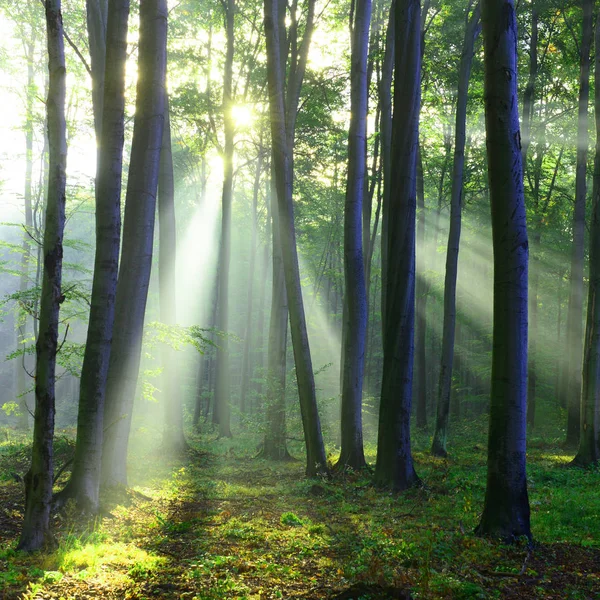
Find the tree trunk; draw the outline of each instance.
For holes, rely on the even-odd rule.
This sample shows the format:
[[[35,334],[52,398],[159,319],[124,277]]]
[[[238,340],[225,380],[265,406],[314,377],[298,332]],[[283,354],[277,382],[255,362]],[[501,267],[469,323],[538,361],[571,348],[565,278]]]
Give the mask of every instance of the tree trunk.
[[[107,69],[105,79],[102,124],[96,176],[96,247],[90,313],[81,377],[76,447],[71,479],[61,494],[61,501],[73,496],[81,507],[94,511],[98,508],[100,477],[100,466],[102,454],[104,405],[115,314],[115,299],[118,269],[121,220],[120,205],[124,128],[125,84],[125,65],[127,57],[127,43],[129,0],[110,0],[110,10],[107,25]]]
[[[482,0],[482,20],[484,36],[484,87],[488,172],[491,206],[494,264],[494,304],[491,402],[489,423],[487,483],[483,513],[475,533],[497,537],[510,541],[522,536],[531,537],[526,471],[527,337],[527,292],[528,246],[524,198],[517,96],[517,30],[513,0]]]
[[[391,93],[394,67],[395,45],[395,12],[396,0],[391,0],[384,55],[379,93],[381,105],[381,122],[380,129],[382,153],[383,188],[382,208],[381,251],[381,315],[382,333],[385,334],[386,322],[387,282],[388,224],[388,208],[391,189],[392,159],[392,100]]]
[[[159,293],[160,319],[163,324],[173,326],[177,324],[176,311],[176,237],[175,198],[169,101],[167,96],[165,100],[165,114],[159,168],[158,191],[159,251],[158,263],[159,275]],[[166,343],[161,350],[162,366],[163,370],[161,375],[162,397],[165,404],[165,425],[163,433],[163,448],[170,454],[181,454],[187,447],[183,429],[183,421],[180,378],[178,371],[178,353]]]
[[[583,307],[583,277],[584,255],[585,215],[587,186],[586,181],[587,158],[589,142],[588,123],[590,53],[593,31],[593,0],[583,0],[583,18],[580,62],[576,179],[576,193],[573,217],[573,242],[571,260],[570,294],[567,321],[567,335],[568,365],[566,384],[566,402],[568,411],[566,444],[570,447],[578,446],[580,432],[582,343],[583,333],[582,317]]]
[[[160,155],[164,122],[166,93],[165,88],[167,15],[166,0],[143,0],[140,5],[140,37],[138,55],[138,70],[145,76],[138,78],[135,117],[123,229],[123,245],[116,294],[114,332],[107,380],[104,425],[105,438],[103,447],[101,485],[106,488],[128,485],[126,463],[132,412],[139,371],[145,311],[151,269]]]
[[[18,549],[29,552],[40,549],[50,538],[49,525],[54,470],[53,465],[53,448],[55,405],[55,373],[59,323],[59,309],[64,297],[61,289],[63,248],[62,244],[65,221],[66,160],[67,156],[65,111],[66,75],[61,7],[61,0],[46,0],[45,7],[49,64],[49,86],[46,106],[48,126],[49,152],[49,175],[43,248],[43,275],[39,317],[39,332],[36,343],[35,411],[31,466],[25,477],[25,516]]]
[[[344,218],[344,248],[345,294],[344,315],[342,395],[341,402],[341,451],[338,466],[359,469],[365,466],[362,427],[362,399],[367,317],[367,302],[362,240],[363,199],[365,195],[367,114],[367,60],[371,6],[371,0],[356,0],[352,33],[351,78],[351,114],[348,147],[348,174]]]
[[[470,17],[467,11],[463,49],[459,70],[455,132],[455,141],[449,229],[446,262],[444,294],[444,308],[442,342],[436,423],[432,446],[432,454],[443,457],[447,456],[447,436],[455,341],[456,305],[456,290],[461,229],[461,219],[463,192],[463,177],[465,157],[467,98],[475,41],[480,31],[480,6],[478,2]]]
[[[600,300],[600,76],[595,76],[595,113],[596,141],[593,186],[593,212],[591,226],[588,305],[583,370],[583,380],[580,445],[572,464],[579,466],[597,465],[600,460]],[[600,75],[600,19],[596,19],[595,36],[595,73]]]
[[[287,444],[285,389],[286,385],[286,361],[288,318],[288,309],[281,249],[280,232],[275,186],[272,179],[271,190],[273,258],[272,296],[268,345],[268,362],[266,390],[265,434],[262,454],[264,458],[271,460],[285,460],[289,459]]]
[[[252,231],[250,253],[249,276],[248,284],[247,307],[244,348],[242,363],[242,375],[240,401],[240,408],[242,413],[247,413],[247,400],[250,384],[250,350],[252,343],[252,319],[254,287],[257,246],[258,199],[262,172],[263,158],[262,142],[259,147],[253,190],[252,209]]]
[[[412,461],[410,434],[414,341],[416,184],[420,97],[421,54],[420,49],[420,0],[395,0],[395,81],[403,84],[395,86],[393,102],[392,139],[391,163],[395,168],[389,175],[390,191],[384,198],[384,215],[387,214],[387,231],[383,241],[386,247],[387,259],[383,271],[387,279],[383,296],[385,303],[383,338],[384,358],[375,480],[377,484],[399,491],[407,489],[419,482]]]
[[[29,287],[29,265],[31,258],[30,246],[31,242],[30,235],[33,235],[32,187],[34,120],[33,110],[34,92],[34,70],[35,30],[32,25],[31,38],[26,45],[27,51],[27,81],[26,104],[25,139],[26,146],[25,165],[24,205],[25,223],[25,232],[23,233],[20,282],[19,289],[23,295]],[[31,364],[28,369],[27,353],[23,353],[22,360],[16,360],[17,370],[17,394],[20,414],[19,427],[24,430],[29,430],[30,403],[26,376],[28,371],[32,373],[35,369],[35,365]],[[30,309],[24,307],[21,321],[19,325],[17,339],[23,350],[26,350],[26,341],[30,335],[31,319]]]
[[[307,455],[307,475],[312,476],[327,470],[325,453],[317,406],[315,385],[302,296],[295,231],[293,203],[293,150],[295,122],[302,79],[306,65],[310,36],[314,15],[314,2],[310,1],[302,46],[302,53],[295,65],[294,73],[288,76],[288,91],[284,107],[284,76],[285,70],[281,51],[280,18],[284,18],[277,0],[265,0],[265,33],[266,37],[270,117],[273,156],[273,168],[276,184],[278,211],[285,281],[290,317],[290,323],[302,419]]]
[[[233,184],[234,132],[234,123],[231,111],[233,102],[234,22],[235,0],[225,0],[225,21],[227,42],[223,84],[223,110],[225,142],[223,156],[224,174],[222,196],[222,216],[221,239],[218,264],[219,272],[219,282],[217,328],[225,334],[218,342],[216,365],[216,381],[213,413],[217,417],[220,437],[231,437],[230,420],[230,378],[228,341],[229,315],[229,279],[231,244],[231,219]]]

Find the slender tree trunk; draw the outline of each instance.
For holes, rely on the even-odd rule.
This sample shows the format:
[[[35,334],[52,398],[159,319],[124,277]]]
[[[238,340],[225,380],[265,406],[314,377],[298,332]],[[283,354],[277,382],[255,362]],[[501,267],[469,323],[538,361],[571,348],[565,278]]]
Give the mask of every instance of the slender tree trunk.
[[[484,36],[484,83],[488,171],[491,205],[494,263],[494,306],[491,403],[489,423],[487,483],[483,513],[475,533],[512,541],[521,536],[531,538],[526,469],[527,337],[527,292],[528,246],[524,198],[517,96],[517,34],[516,19],[512,0],[482,0],[482,20]]]
[[[235,0],[227,0],[224,4],[227,46],[226,51],[223,86],[223,101],[225,142],[223,156],[224,173],[222,197],[222,216],[221,239],[219,257],[219,300],[217,318],[217,328],[227,334],[229,327],[229,278],[231,247],[231,218],[233,187],[234,127],[232,114],[233,98],[234,20]],[[220,437],[231,437],[230,420],[230,379],[228,338],[225,334],[219,341],[217,352],[215,398],[214,410],[218,419]]]
[[[80,506],[93,511],[98,509],[100,477],[100,466],[102,454],[104,405],[114,322],[120,239],[121,218],[120,205],[124,128],[125,84],[125,65],[127,57],[127,40],[129,9],[129,0],[110,0],[110,9],[107,26],[107,69],[105,77],[102,124],[96,176],[96,248],[90,314],[81,378],[76,447],[72,473],[69,483],[60,495],[61,501],[73,496]]]
[[[280,20],[282,16],[278,0],[265,0],[265,26],[271,131],[273,154],[273,168],[276,184],[278,213],[285,281],[290,317],[290,323],[302,419],[307,455],[306,475],[311,476],[327,470],[325,453],[317,406],[315,385],[301,289],[293,209],[293,147],[296,115],[298,106],[299,92],[308,56],[308,47],[314,14],[314,1],[309,3],[305,35],[302,42],[302,52],[295,66],[294,77],[288,77],[288,91],[284,107],[284,71],[281,54]]]
[[[595,118],[596,140],[592,199],[593,207],[591,230],[589,270],[589,284],[586,335],[584,354],[580,446],[572,464],[579,466],[597,465],[600,460],[600,75],[600,19],[596,18],[595,35]]]
[[[176,237],[175,198],[169,100],[166,96],[163,133],[159,167],[158,192],[159,250],[158,262],[160,319],[162,323],[172,327],[176,324]],[[165,403],[165,425],[163,433],[163,448],[170,454],[181,454],[187,447],[183,429],[183,420],[180,382],[177,351],[165,343],[161,350],[162,365],[163,371],[161,376],[162,396]]]
[[[351,80],[351,115],[348,148],[348,175],[345,204],[344,223],[345,318],[343,322],[343,363],[341,413],[341,451],[338,466],[359,469],[365,466],[362,430],[362,398],[367,318],[367,302],[362,241],[363,200],[365,195],[367,114],[367,61],[371,5],[371,0],[356,0],[352,33]]]
[[[128,485],[126,463],[132,412],[139,371],[145,311],[151,269],[160,155],[163,132],[166,94],[165,86],[167,17],[166,0],[142,0],[140,7],[140,38],[138,54],[138,70],[146,76],[138,78],[135,117],[123,229],[123,246],[116,293],[114,332],[107,380],[104,423],[105,435],[102,458],[101,486],[108,488]]]
[[[244,349],[242,363],[242,379],[241,384],[240,407],[242,413],[247,413],[247,398],[250,386],[250,350],[252,343],[252,321],[255,271],[257,247],[257,230],[258,208],[258,200],[263,162],[263,149],[261,143],[259,147],[253,190],[252,211],[252,232],[251,239],[247,307]]]
[[[266,424],[262,456],[270,460],[286,460],[290,457],[287,448],[286,409],[285,398],[286,376],[286,361],[288,318],[288,310],[280,236],[280,229],[274,180],[272,180],[271,189],[273,256],[272,260],[273,270],[271,313],[270,317],[268,347],[268,359],[265,420]]]
[[[381,122],[380,129],[382,153],[383,187],[382,211],[381,250],[381,313],[382,331],[385,335],[386,322],[387,282],[388,232],[388,216],[389,196],[391,192],[392,158],[392,98],[391,93],[394,68],[395,44],[395,12],[396,0],[391,0],[390,10],[386,38],[385,49],[379,93],[381,105]]]
[[[589,142],[588,122],[590,54],[593,30],[593,0],[582,0],[583,18],[580,63],[577,150],[576,181],[576,192],[573,219],[573,242],[571,260],[571,275],[567,327],[568,368],[566,381],[567,429],[566,443],[570,448],[578,445],[580,432],[582,344],[583,332],[582,318],[583,306],[583,277],[584,255],[585,215],[587,186],[586,181],[587,158]]]
[[[107,42],[108,0],[86,0],[86,16],[92,80],[92,100],[96,141],[100,142],[102,131],[102,124],[105,80],[105,73]],[[100,151],[100,143],[97,150]]]
[[[456,305],[456,288],[458,272],[458,259],[460,243],[463,193],[463,177],[465,156],[467,97],[475,41],[480,29],[480,5],[477,3],[470,17],[467,13],[465,28],[465,36],[459,70],[455,132],[455,141],[449,229],[446,262],[444,297],[444,309],[442,343],[436,423],[432,446],[432,454],[443,457],[447,455],[447,436],[455,341]]]
[[[27,81],[25,135],[26,153],[24,197],[25,230],[23,234],[21,264],[21,271],[19,289],[23,295],[29,287],[29,269],[31,258],[30,245],[31,241],[30,236],[33,232],[32,189],[34,118],[33,114],[34,88],[34,54],[36,37],[35,30],[32,25],[31,38],[26,45],[27,51]],[[27,354],[23,353],[22,360],[16,360],[17,370],[17,394],[20,412],[19,427],[24,430],[29,430],[30,403],[28,400],[29,394],[27,390],[28,386],[26,377],[27,371],[31,372],[35,370],[35,364],[28,367]],[[30,335],[31,325],[31,318],[30,311],[24,306],[21,323],[18,328],[17,342],[26,350],[26,341]]]
[[[39,316],[39,332],[36,343],[35,411],[31,466],[25,477],[25,511],[23,527],[18,546],[18,550],[29,551],[39,550],[50,538],[49,525],[53,479],[53,449],[55,406],[55,375],[60,305],[64,299],[61,288],[66,192],[66,161],[67,155],[65,109],[66,75],[61,7],[61,0],[46,0],[45,6],[49,63],[49,86],[46,106],[48,126],[49,152],[49,175],[43,248],[43,277]]]
[[[532,259],[529,318],[529,347],[527,423],[530,428],[534,427],[535,414],[537,375],[536,367],[538,328],[538,299],[539,265],[538,255],[540,250],[542,217],[539,210],[539,187],[541,163],[544,148],[540,147],[541,151],[538,155],[534,177],[535,181],[533,203],[533,230],[531,250]],[[523,100],[522,131],[522,160],[524,173],[528,172],[527,154],[531,141],[531,134],[535,96],[535,85],[537,74],[538,13],[535,6],[532,5],[529,71],[529,77]]]
[[[389,174],[390,192],[384,199],[384,212],[387,216],[388,229],[383,241],[386,247],[387,259],[383,269],[386,276],[383,340],[384,359],[379,424],[377,459],[375,475],[376,484],[401,491],[419,482],[413,465],[410,437],[414,341],[416,185],[420,97],[421,54],[420,49],[420,0],[396,0],[394,17],[395,25],[395,81],[403,84],[395,86],[392,128],[392,145],[391,162],[395,169]]]

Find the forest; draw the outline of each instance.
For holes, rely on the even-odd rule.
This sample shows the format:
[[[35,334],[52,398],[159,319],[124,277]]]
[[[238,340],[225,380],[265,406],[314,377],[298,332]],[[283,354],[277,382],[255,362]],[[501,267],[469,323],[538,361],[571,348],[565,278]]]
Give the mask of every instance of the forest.
[[[0,0],[0,244],[0,598],[8,600],[166,599],[331,600],[512,598],[600,599],[600,306],[600,27],[595,0],[12,0]]]

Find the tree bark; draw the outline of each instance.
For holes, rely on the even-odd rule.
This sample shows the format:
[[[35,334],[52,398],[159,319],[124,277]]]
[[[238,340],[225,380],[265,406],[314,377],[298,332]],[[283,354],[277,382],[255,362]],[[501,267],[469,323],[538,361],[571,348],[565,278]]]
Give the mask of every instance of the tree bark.
[[[59,315],[60,305],[64,299],[61,288],[66,192],[66,161],[67,155],[65,111],[66,75],[61,4],[60,0],[46,0],[45,7],[49,64],[49,86],[46,106],[48,127],[49,153],[49,175],[43,248],[43,275],[39,317],[39,331],[36,343],[35,411],[31,466],[25,477],[25,516],[18,549],[29,552],[40,549],[50,539],[49,524],[54,470],[53,451],[55,408],[55,372],[58,343]]]
[[[600,263],[600,76],[595,76],[595,116],[596,138],[593,186],[593,212],[591,226],[588,305],[583,370],[583,381],[581,419],[581,431],[578,451],[573,461],[576,466],[587,466],[597,464],[600,460]],[[597,17],[595,35],[595,73],[600,75],[600,20]]]
[[[177,323],[176,310],[176,254],[177,250],[175,208],[175,187],[174,182],[169,100],[166,94],[164,123],[159,166],[158,193],[159,249],[158,263],[159,274],[159,301],[160,319],[163,324],[174,327]],[[183,427],[181,392],[177,352],[166,343],[161,347],[162,369],[161,380],[163,402],[165,402],[165,426],[163,432],[163,447],[169,454],[181,454],[187,447]]]
[[[281,247],[279,220],[274,179],[272,179],[271,188],[271,202],[273,250],[272,261],[273,272],[272,295],[268,344],[268,361],[266,393],[265,431],[262,456],[269,460],[286,460],[290,458],[287,448],[286,406],[285,401],[287,336],[288,324],[288,307]]]
[[[403,83],[394,87],[393,103],[391,164],[395,167],[389,175],[389,194],[384,197],[384,213],[387,217],[387,231],[383,241],[388,256],[384,268],[386,280],[383,296],[385,303],[383,338],[384,363],[379,422],[377,460],[375,474],[375,483],[401,492],[419,482],[413,465],[410,436],[414,342],[416,183],[420,99],[421,54],[420,49],[420,0],[396,0],[394,17],[395,31],[395,81]]]
[[[480,30],[480,6],[478,2],[469,18],[470,5],[466,17],[463,50],[460,60],[455,129],[455,140],[449,228],[446,263],[444,294],[444,310],[442,336],[442,351],[440,367],[436,423],[431,452],[436,456],[447,457],[447,437],[454,354],[456,317],[456,290],[461,229],[463,190],[463,177],[465,158],[466,124],[468,89],[475,42]]]
[[[128,485],[126,463],[132,412],[139,371],[145,311],[151,269],[160,155],[164,123],[167,16],[166,0],[143,0],[140,4],[140,33],[138,69],[145,76],[138,78],[135,117],[123,229],[123,245],[116,293],[114,331],[107,379],[104,424],[105,435],[102,458],[101,487],[108,488]]]
[[[501,538],[510,541],[522,536],[531,537],[526,471],[527,300],[528,246],[517,96],[517,30],[513,0],[482,0],[482,20],[484,36],[484,89],[489,186],[491,206],[494,264],[494,303],[491,400],[489,424],[487,485],[483,513],[475,533]]]
[[[258,153],[254,180],[252,206],[252,229],[250,253],[246,319],[244,349],[242,363],[242,374],[240,400],[240,408],[242,413],[247,413],[247,399],[250,386],[250,350],[252,343],[252,321],[255,271],[257,248],[257,230],[258,208],[258,198],[259,194],[261,177],[263,168],[263,150],[261,141]]]
[[[102,454],[104,406],[113,332],[120,243],[121,218],[120,204],[124,133],[125,85],[125,65],[127,57],[127,40],[129,9],[129,0],[111,0],[107,26],[107,69],[105,75],[102,123],[96,177],[96,247],[90,313],[81,378],[76,447],[71,479],[60,495],[60,502],[72,496],[82,508],[94,511],[98,508],[100,478],[100,466]]]
[[[280,18],[284,18],[277,0],[265,0],[265,28],[267,55],[268,81],[273,164],[276,186],[283,262],[299,397],[307,455],[307,475],[312,476],[327,470],[325,453],[317,406],[315,385],[301,289],[294,220],[293,199],[293,148],[296,116],[298,108],[299,94],[305,69],[314,15],[314,1],[310,1],[300,53],[292,62],[293,69],[288,78],[287,94],[284,94],[284,65],[281,54]]]
[[[583,331],[582,317],[583,307],[583,277],[584,255],[585,217],[587,187],[586,178],[588,148],[589,144],[588,122],[590,54],[593,31],[593,0],[582,0],[583,18],[580,62],[577,149],[575,205],[573,216],[573,241],[571,261],[570,293],[567,320],[567,337],[568,361],[566,384],[567,426],[566,444],[570,447],[578,446],[580,432],[582,345]]]
[[[232,112],[233,98],[234,20],[235,0],[227,0],[223,4],[225,11],[226,41],[227,41],[223,85],[223,104],[225,141],[223,155],[224,174],[222,196],[222,216],[221,239],[218,264],[219,272],[219,282],[217,328],[225,334],[219,341],[217,350],[215,398],[214,410],[218,419],[220,437],[231,437],[230,420],[230,379],[228,339],[229,318],[229,279],[231,244],[231,218],[233,187],[234,127]]]
[[[366,145],[367,123],[367,61],[371,6],[371,0],[356,0],[352,33],[351,78],[351,114],[348,144],[348,174],[345,203],[344,222],[344,250],[345,292],[344,316],[342,393],[341,404],[341,452],[337,467],[363,468],[366,464],[364,456],[362,428],[362,395],[367,318],[367,301],[362,241],[363,202],[365,191],[367,149]]]
[[[34,53],[36,40],[35,29],[32,24],[31,37],[26,43],[27,53],[27,77],[25,133],[25,170],[24,201],[25,229],[23,233],[20,282],[19,287],[21,294],[25,293],[29,286],[29,264],[31,259],[30,238],[33,232],[32,188],[34,123],[33,104],[35,91],[34,87]],[[35,368],[34,363],[27,367],[27,354],[23,353],[22,360],[16,360],[17,368],[17,394],[20,414],[19,427],[24,430],[29,430],[30,401],[26,377],[27,371],[33,372]],[[30,310],[22,303],[23,308],[22,319],[18,327],[17,341],[25,352],[27,342],[31,329],[31,317]]]

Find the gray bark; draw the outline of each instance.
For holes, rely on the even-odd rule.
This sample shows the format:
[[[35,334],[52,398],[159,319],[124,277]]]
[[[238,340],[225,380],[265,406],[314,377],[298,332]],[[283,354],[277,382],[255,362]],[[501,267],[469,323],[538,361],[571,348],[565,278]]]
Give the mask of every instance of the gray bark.
[[[263,457],[270,460],[287,460],[289,456],[286,438],[287,434],[285,397],[286,377],[286,363],[288,316],[288,309],[280,235],[280,228],[274,180],[272,178],[271,189],[271,205],[273,250],[272,261],[273,275],[271,309],[269,327],[268,350],[268,358],[265,421],[266,426],[262,453]]]
[[[43,273],[36,355],[35,410],[31,465],[25,477],[25,511],[23,527],[18,545],[18,550],[31,551],[40,549],[45,543],[50,541],[49,526],[54,467],[53,462],[53,448],[55,405],[55,370],[58,345],[59,309],[64,297],[61,289],[63,248],[62,244],[65,221],[66,160],[67,156],[65,109],[66,75],[61,7],[61,0],[46,0],[45,5],[47,36],[49,79],[48,97],[46,102],[49,148],[49,174],[43,247]]]
[[[250,253],[246,319],[244,349],[243,353],[240,404],[240,408],[243,413],[247,412],[247,399],[250,386],[250,350],[252,343],[252,321],[255,271],[257,247],[257,235],[258,201],[262,171],[263,159],[262,141],[259,148],[253,188],[252,211],[252,229]]]
[[[127,40],[129,9],[129,0],[110,0],[110,11],[107,26],[107,69],[105,77],[102,124],[96,176],[96,248],[90,314],[82,369],[79,402],[76,447],[71,479],[61,494],[61,501],[73,496],[81,507],[94,511],[98,508],[103,433],[104,405],[113,331],[119,255],[121,222],[120,203],[124,134],[125,87],[125,65],[127,57]]]
[[[467,103],[468,89],[475,41],[480,29],[480,5],[477,3],[470,17],[467,11],[463,49],[460,61],[455,128],[455,141],[450,213],[450,223],[447,248],[444,293],[444,309],[442,343],[436,423],[432,446],[432,454],[443,457],[447,455],[447,436],[454,354],[456,313],[456,290],[461,229],[463,190],[463,177],[465,154]]]
[[[567,320],[567,338],[568,360],[566,384],[567,424],[567,433],[566,442],[569,447],[577,446],[580,434],[582,342],[583,332],[582,316],[583,310],[583,278],[584,254],[585,217],[587,186],[586,179],[587,159],[589,142],[588,123],[589,95],[590,53],[593,34],[593,0],[582,0],[583,15],[579,86],[577,147],[575,203],[573,217],[573,242],[571,260],[570,293]]]
[[[165,100],[165,114],[159,168],[158,191],[159,251],[158,261],[160,321],[164,324],[172,326],[177,325],[176,308],[176,249],[175,188],[173,169],[172,145],[168,96]],[[178,370],[178,353],[167,343],[161,348],[162,370],[161,378],[162,396],[165,406],[165,425],[163,433],[163,447],[168,453],[175,454],[183,452],[187,446],[183,429],[183,421],[180,380]]]
[[[219,282],[217,328],[227,334],[229,325],[229,279],[231,244],[231,218],[233,187],[234,125],[231,109],[233,104],[234,19],[235,7],[234,0],[227,0],[223,4],[225,11],[226,37],[227,41],[223,85],[223,102],[225,142],[223,154],[224,174],[222,196],[222,218],[221,237],[218,266],[219,272]],[[215,402],[213,412],[219,425],[219,437],[231,437],[230,420],[230,379],[228,338],[225,334],[218,342],[216,370]]]
[[[476,533],[511,541],[523,536],[531,538],[526,469],[527,315],[528,246],[517,96],[517,31],[514,7],[512,0],[482,0],[482,21],[484,37],[484,89],[489,188],[491,205],[494,263],[494,303],[491,399],[489,424],[487,484],[483,512]]]
[[[107,380],[104,425],[105,436],[103,449],[101,486],[107,488],[127,485],[126,463],[132,412],[139,370],[145,310],[151,269],[160,155],[164,123],[167,16],[166,0],[143,0],[140,5],[140,33],[138,69],[145,76],[138,78],[133,137],[123,227],[123,245],[116,294],[114,332]]]
[[[368,99],[367,80],[367,61],[371,6],[370,0],[356,0],[352,30],[351,77],[351,114],[348,144],[348,173],[344,217],[344,261],[345,283],[343,355],[341,414],[341,450],[338,466],[359,469],[365,466],[362,429],[362,394],[367,318],[367,301],[362,238],[363,201],[366,190],[366,169],[367,149],[366,144]]]
[[[593,186],[593,213],[591,225],[589,272],[589,284],[586,335],[584,354],[580,445],[573,462],[576,466],[587,466],[597,464],[600,460],[600,291],[600,76],[595,76],[595,117],[596,141]],[[595,73],[600,74],[600,19],[597,19],[595,34]]]
[[[386,280],[383,295],[385,302],[383,341],[384,362],[379,421],[377,459],[374,481],[378,484],[399,491],[409,488],[418,482],[412,459],[410,436],[414,342],[415,290],[416,177],[420,103],[421,54],[420,49],[420,0],[396,0],[394,12],[395,38],[395,81],[403,83],[394,87],[393,107],[391,164],[395,167],[389,175],[389,192],[384,198],[384,215],[387,221],[387,231],[382,242],[386,246],[387,258],[384,269]]]
[[[312,476],[327,469],[326,460],[317,406],[315,385],[301,289],[293,209],[293,152],[295,125],[300,91],[305,70],[314,18],[314,1],[309,1],[304,34],[298,53],[292,52],[291,68],[288,77],[287,93],[284,94],[284,69],[282,59],[279,21],[284,17],[276,0],[265,0],[265,29],[267,53],[268,80],[273,166],[276,184],[284,274],[290,319],[290,323],[302,419],[307,455],[307,475]]]

